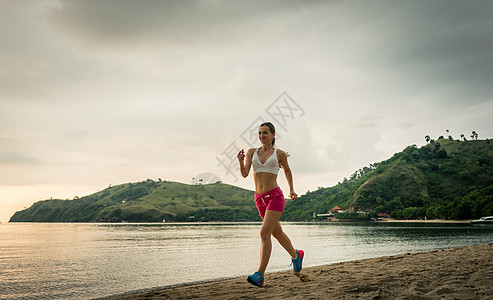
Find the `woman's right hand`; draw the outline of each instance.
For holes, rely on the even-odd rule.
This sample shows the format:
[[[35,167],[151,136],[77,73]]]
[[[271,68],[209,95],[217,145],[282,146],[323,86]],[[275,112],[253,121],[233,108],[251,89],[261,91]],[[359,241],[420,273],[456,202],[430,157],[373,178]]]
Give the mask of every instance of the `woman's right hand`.
[[[240,162],[243,162],[245,157],[245,154],[243,149],[238,153],[237,157]]]

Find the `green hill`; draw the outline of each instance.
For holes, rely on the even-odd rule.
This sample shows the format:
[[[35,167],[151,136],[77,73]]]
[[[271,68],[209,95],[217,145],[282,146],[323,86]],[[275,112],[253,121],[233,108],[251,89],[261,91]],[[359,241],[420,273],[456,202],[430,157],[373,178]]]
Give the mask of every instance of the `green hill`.
[[[130,183],[112,186],[91,195],[71,200],[46,200],[37,202],[27,209],[17,212],[11,217],[10,222],[84,222],[117,221],[140,222],[184,221],[230,221],[239,219],[260,220],[253,199],[253,192],[242,188],[220,183],[201,185],[190,185],[174,182],[148,180],[136,183]]]
[[[380,213],[388,213],[393,217],[401,219],[431,218],[462,219],[478,218],[482,216],[493,215],[493,144],[488,140],[459,141],[440,139],[419,148],[415,145],[409,146],[389,159],[360,169],[333,187],[323,188],[304,194],[294,201],[287,201],[282,220],[291,221],[312,220],[314,213],[325,213],[337,205],[349,212],[348,217],[360,217],[367,219]],[[220,183],[201,185],[189,185],[175,182],[148,180],[141,182],[118,185],[79,199],[67,200],[46,200],[37,202],[27,209],[17,212],[11,217],[10,222],[86,222],[109,221],[146,222],[177,221],[213,221],[260,220],[253,199],[253,192],[245,189]],[[370,212],[365,216],[357,215],[358,211]]]
[[[349,215],[357,216],[356,211],[371,212],[366,218],[382,213],[388,213],[393,217],[401,219],[430,218],[463,219],[477,218],[487,215],[493,215],[493,144],[488,140],[461,141],[440,139],[419,148],[413,145],[396,154],[388,160],[365,167],[355,172],[352,176],[335,186],[306,193],[293,202],[288,201],[283,220],[311,220],[314,213],[326,213],[336,205],[353,213]]]

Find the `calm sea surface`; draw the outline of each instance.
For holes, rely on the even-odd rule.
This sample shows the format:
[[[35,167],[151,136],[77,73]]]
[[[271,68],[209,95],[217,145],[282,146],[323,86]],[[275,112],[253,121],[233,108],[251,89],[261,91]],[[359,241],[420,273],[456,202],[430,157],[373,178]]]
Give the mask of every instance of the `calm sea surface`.
[[[220,278],[248,275],[256,271],[258,260],[260,223],[154,224],[18,223],[1,223],[0,228],[0,299],[89,299],[138,290],[190,282],[210,280]],[[313,266],[366,258],[468,245],[489,243],[493,242],[493,227],[462,225],[446,225],[411,223],[347,224],[319,223],[283,223],[283,227],[292,240],[294,247],[305,250],[304,266]],[[289,270],[290,258],[274,239],[273,253],[267,272]]]

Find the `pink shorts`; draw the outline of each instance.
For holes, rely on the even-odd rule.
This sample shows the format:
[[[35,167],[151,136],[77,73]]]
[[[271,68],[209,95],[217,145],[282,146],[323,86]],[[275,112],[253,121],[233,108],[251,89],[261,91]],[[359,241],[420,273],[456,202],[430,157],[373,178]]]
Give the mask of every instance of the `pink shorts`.
[[[274,189],[262,194],[255,193],[255,199],[257,208],[261,217],[265,217],[266,210],[271,210],[284,212],[285,203],[285,199],[282,190],[278,187]]]

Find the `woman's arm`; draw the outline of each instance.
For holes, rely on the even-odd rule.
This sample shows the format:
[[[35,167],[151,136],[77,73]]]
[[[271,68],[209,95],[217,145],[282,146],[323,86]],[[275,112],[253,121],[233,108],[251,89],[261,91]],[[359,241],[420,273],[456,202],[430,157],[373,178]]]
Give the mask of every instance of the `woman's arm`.
[[[238,153],[237,157],[239,161],[240,167],[240,171],[241,175],[245,178],[249,175],[249,171],[250,171],[253,154],[255,150],[256,149],[253,148],[249,149],[246,155],[246,162],[245,159],[245,154],[243,149]]]
[[[294,190],[294,186],[292,173],[288,163],[287,157],[288,157],[287,153],[284,151],[280,150],[278,151],[279,155],[278,160],[282,167],[290,189],[290,197],[293,201],[294,200],[298,197]]]

